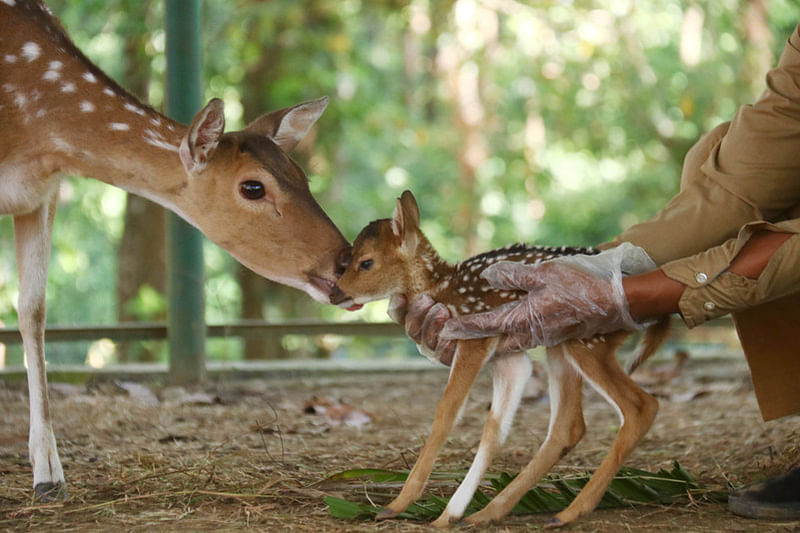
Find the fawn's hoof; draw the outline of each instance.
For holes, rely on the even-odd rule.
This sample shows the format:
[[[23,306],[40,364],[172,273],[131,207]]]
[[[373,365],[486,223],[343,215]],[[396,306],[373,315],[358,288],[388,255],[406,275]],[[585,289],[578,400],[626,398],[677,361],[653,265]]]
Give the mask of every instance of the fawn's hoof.
[[[395,518],[399,513],[399,512],[392,509],[388,507],[384,507],[375,517],[375,520],[378,521]]]
[[[34,490],[34,496],[36,501],[46,503],[68,498],[65,482],[43,482],[35,485]]]
[[[565,526],[567,522],[565,522],[557,516],[554,516],[545,523],[544,527],[550,529],[559,528]]]
[[[444,514],[429,524],[434,528],[441,529],[447,529],[457,522],[459,522],[457,518]]]

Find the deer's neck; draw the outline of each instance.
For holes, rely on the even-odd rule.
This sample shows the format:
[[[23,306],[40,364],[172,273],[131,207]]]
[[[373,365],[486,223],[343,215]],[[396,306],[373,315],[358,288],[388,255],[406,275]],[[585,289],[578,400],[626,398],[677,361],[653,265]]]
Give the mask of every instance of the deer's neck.
[[[451,278],[455,272],[455,267],[444,260],[437,252],[423,234],[418,232],[419,242],[416,255],[410,263],[406,276],[406,296],[410,299],[421,293],[435,293],[440,286]]]
[[[100,97],[77,104],[88,109],[74,116],[68,128],[60,128],[56,123],[46,136],[46,150],[59,171],[95,178],[157,202],[171,209],[182,212],[180,192],[187,186],[188,177],[177,153],[186,128],[134,100],[123,95],[104,94]]]
[[[0,40],[0,110],[0,124],[6,132],[14,132],[0,139],[0,158],[40,170],[31,173],[31,179],[46,179],[55,172],[67,172],[96,178],[152,199],[168,207],[181,211],[177,193],[188,181],[177,151],[186,128],[142,104],[97,68],[75,47],[42,4],[29,2],[0,2],[0,17],[6,30]]]

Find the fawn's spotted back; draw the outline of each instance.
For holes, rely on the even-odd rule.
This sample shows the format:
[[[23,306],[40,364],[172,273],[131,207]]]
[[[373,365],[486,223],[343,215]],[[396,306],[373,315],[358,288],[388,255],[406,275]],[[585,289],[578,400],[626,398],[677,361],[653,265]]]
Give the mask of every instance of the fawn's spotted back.
[[[434,279],[439,278],[434,290],[430,292],[435,301],[444,303],[453,315],[469,314],[488,310],[516,299],[526,293],[522,291],[494,289],[481,275],[484,270],[491,265],[501,261],[519,262],[525,264],[537,264],[557,257],[582,254],[591,255],[598,253],[597,249],[585,247],[567,247],[534,246],[521,243],[516,243],[505,247],[485,252],[472,257],[453,266],[452,271],[443,276],[434,275]]]

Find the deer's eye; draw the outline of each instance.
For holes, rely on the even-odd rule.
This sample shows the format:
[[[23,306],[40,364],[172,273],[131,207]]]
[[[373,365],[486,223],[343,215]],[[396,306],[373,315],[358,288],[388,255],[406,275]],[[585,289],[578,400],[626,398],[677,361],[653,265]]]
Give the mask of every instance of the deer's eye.
[[[365,271],[370,269],[373,265],[373,260],[371,259],[366,259],[368,260],[364,260],[359,263],[359,270],[363,270]]]
[[[241,183],[239,187],[241,195],[248,200],[258,200],[264,197],[266,193],[263,183],[255,180],[248,180]]]

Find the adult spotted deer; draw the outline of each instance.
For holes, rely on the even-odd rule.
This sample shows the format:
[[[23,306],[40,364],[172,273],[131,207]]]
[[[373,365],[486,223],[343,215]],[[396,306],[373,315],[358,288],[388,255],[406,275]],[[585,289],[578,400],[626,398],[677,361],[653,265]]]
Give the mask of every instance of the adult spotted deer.
[[[436,252],[419,228],[419,210],[413,195],[406,190],[397,202],[392,218],[371,222],[354,241],[351,261],[331,294],[332,303],[352,309],[364,303],[402,293],[409,299],[426,292],[447,306],[453,315],[484,311],[514,300],[525,293],[493,288],[480,276],[484,269],[500,260],[533,264],[566,255],[597,253],[592,249],[560,247],[531,247],[519,244],[481,254],[455,265],[448,264]],[[567,509],[557,514],[550,525],[563,525],[594,509],[622,462],[648,430],[657,412],[657,402],[623,372],[616,358],[616,351],[628,333],[621,331],[583,341],[568,341],[547,350],[551,419],[547,435],[540,449],[521,473],[482,510],[466,518],[467,522],[481,524],[498,520],[507,514],[520,498],[562,457],[582,438],[585,428],[582,412],[581,384],[584,379],[613,405],[623,422],[611,450],[589,482]],[[476,456],[465,478],[434,525],[442,528],[461,518],[493,457],[499,450],[509,430],[526,382],[531,374],[531,362],[522,352],[495,354],[496,339],[459,340],[448,382],[437,409],[431,432],[400,494],[378,515],[379,519],[390,518],[402,512],[419,497],[432,469],[437,453],[451,430],[479,371],[488,362],[493,374],[493,399]],[[648,329],[632,368],[646,360],[660,345],[667,332],[666,322],[661,322]]]
[[[92,177],[153,200],[179,214],[248,267],[265,277],[302,290],[318,300],[326,303],[349,244],[311,196],[303,171],[288,155],[327,107],[325,98],[266,114],[241,131],[224,133],[223,102],[213,98],[188,127],[167,118],[128,94],[92,63],[73,44],[45,4],[34,0],[0,0],[0,213],[13,215],[20,286],[19,303],[19,326],[27,356],[30,403],[29,449],[36,496],[47,499],[63,495],[65,483],[49,415],[44,352],[45,292],[52,228],[59,188],[59,176],[66,173]]]

